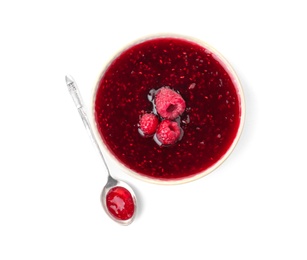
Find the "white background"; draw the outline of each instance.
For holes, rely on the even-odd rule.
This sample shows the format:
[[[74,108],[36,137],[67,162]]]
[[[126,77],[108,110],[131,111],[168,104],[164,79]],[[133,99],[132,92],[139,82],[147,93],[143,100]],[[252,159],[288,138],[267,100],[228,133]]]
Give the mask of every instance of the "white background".
[[[0,110],[1,115],[0,140],[0,260],[27,259],[160,259],[307,259],[307,169],[306,165],[307,129],[306,125],[307,49],[306,27],[307,21],[305,1],[263,1],[212,1],[110,1],[11,1],[1,0],[0,7]],[[242,82],[246,100],[246,122],[243,134],[235,150],[226,162],[211,174],[195,182],[174,186],[160,186],[139,181],[117,170],[114,174],[127,181],[136,189],[140,204],[139,214],[132,225],[124,227],[111,221],[104,212],[99,201],[100,192],[106,180],[105,170],[86,133],[66,87],[64,77],[68,73],[74,76],[84,97],[86,105],[90,110],[92,90],[99,72],[115,51],[138,38],[152,34],[171,32],[191,36],[207,42],[221,52],[233,66]]]

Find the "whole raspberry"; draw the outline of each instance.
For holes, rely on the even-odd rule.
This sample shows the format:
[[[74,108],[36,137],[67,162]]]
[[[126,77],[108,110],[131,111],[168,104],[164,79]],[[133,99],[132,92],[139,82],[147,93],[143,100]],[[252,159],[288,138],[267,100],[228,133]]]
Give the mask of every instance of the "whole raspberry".
[[[181,133],[181,129],[177,122],[166,119],[161,122],[156,132],[156,137],[159,142],[163,145],[170,145],[174,144],[179,140]]]
[[[159,123],[157,116],[151,113],[147,113],[141,116],[139,123],[139,129],[141,130],[142,134],[147,135],[152,135],[154,134]]]
[[[186,107],[185,100],[183,99],[181,95],[167,87],[162,87],[157,91],[155,99],[155,103],[156,109],[160,116],[167,119],[174,119],[181,115],[184,111]]]

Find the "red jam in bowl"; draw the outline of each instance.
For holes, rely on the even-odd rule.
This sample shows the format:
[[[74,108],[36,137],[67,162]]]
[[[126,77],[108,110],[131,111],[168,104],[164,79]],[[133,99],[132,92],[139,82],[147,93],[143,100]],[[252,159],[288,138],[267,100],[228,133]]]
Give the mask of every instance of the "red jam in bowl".
[[[94,103],[94,113],[98,130],[104,143],[117,160],[128,168],[142,176],[167,181],[189,178],[207,170],[218,162],[228,152],[237,136],[240,127],[242,114],[241,99],[234,77],[217,56],[204,46],[188,40],[172,37],[162,37],[147,40],[132,46],[120,53],[109,65],[103,73],[98,83]],[[176,141],[170,145],[164,145],[158,142],[155,134],[151,136],[140,134],[139,124],[143,114],[155,114],[160,124],[166,120],[172,121],[178,133],[178,126],[180,130],[180,136],[176,134]],[[166,88],[178,93],[183,104],[184,109],[177,118],[166,119],[159,115],[155,106],[155,94],[161,89]]]

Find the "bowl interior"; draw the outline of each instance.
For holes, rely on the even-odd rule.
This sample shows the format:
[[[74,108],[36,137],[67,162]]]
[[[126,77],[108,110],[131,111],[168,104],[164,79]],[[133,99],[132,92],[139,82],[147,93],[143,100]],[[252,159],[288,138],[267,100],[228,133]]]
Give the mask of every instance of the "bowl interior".
[[[158,35],[160,36],[147,37],[141,40],[138,40],[116,54],[114,57],[103,70],[99,76],[94,90],[93,99],[93,122],[96,135],[100,141],[100,144],[108,158],[118,165],[125,172],[139,179],[149,182],[161,184],[177,184],[192,181],[200,178],[210,173],[225,161],[226,158],[230,155],[237,143],[241,134],[244,125],[245,109],[244,97],[241,84],[234,70],[225,58],[217,51],[209,45],[196,39],[183,36],[166,35],[164,36]],[[214,163],[200,170],[186,176],[176,176],[172,178],[166,178],[139,172],[131,167],[117,156],[109,145],[105,137],[106,134],[101,131],[101,129],[107,127],[107,123],[98,120],[101,116],[97,111],[98,100],[105,96],[107,92],[101,94],[100,90],[103,80],[107,81],[108,72],[114,67],[118,66],[122,60],[121,59],[122,56],[128,54],[130,50],[135,48],[135,46],[143,46],[144,43],[144,49],[146,53],[146,43],[150,42],[154,43],[162,39],[164,40],[169,39],[179,40],[187,41],[190,44],[195,44],[204,48],[204,56],[209,55],[207,56],[216,61],[223,69],[232,83],[236,97],[236,105],[238,109],[237,114],[237,123],[235,131],[231,139],[228,143],[227,149],[219,157]],[[192,89],[196,85],[202,85],[197,82],[193,84],[191,81],[187,88]],[[222,93],[215,97],[217,99],[221,96],[221,100],[227,93]],[[216,136],[222,139],[222,134],[216,134]],[[193,156],[191,153],[191,163],[191,167],[193,163]],[[215,102],[211,102],[211,106],[215,106]],[[219,102],[217,101],[217,106],[221,106]],[[226,104],[230,102],[226,98]],[[193,115],[187,115],[192,119]],[[193,110],[193,107],[189,105],[190,109]],[[197,148],[195,147],[195,153],[197,153]],[[189,69],[189,64],[185,67]],[[178,77],[181,77],[179,72]],[[107,98],[103,101],[106,102]]]

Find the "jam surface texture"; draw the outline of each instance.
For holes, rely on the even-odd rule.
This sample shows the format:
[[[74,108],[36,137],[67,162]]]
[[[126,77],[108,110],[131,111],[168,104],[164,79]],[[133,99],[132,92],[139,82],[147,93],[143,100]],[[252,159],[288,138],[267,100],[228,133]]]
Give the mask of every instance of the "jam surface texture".
[[[125,50],[111,62],[102,76],[98,84],[94,106],[95,118],[99,132],[104,142],[110,151],[122,164],[136,172],[147,177],[165,180],[179,179],[192,176],[201,172],[213,165],[225,154],[232,144],[237,134],[239,128],[241,111],[238,93],[233,81],[232,77],[210,51],[198,44],[187,40],[169,37],[171,38],[155,38],[135,45]],[[167,146],[159,145],[154,139],[139,133],[139,125],[141,117],[145,114],[157,114],[153,101],[155,93],[164,86],[180,94],[185,103],[185,109],[177,119],[166,119],[176,121],[182,132],[180,138],[175,144]],[[163,121],[160,116],[159,122]]]

